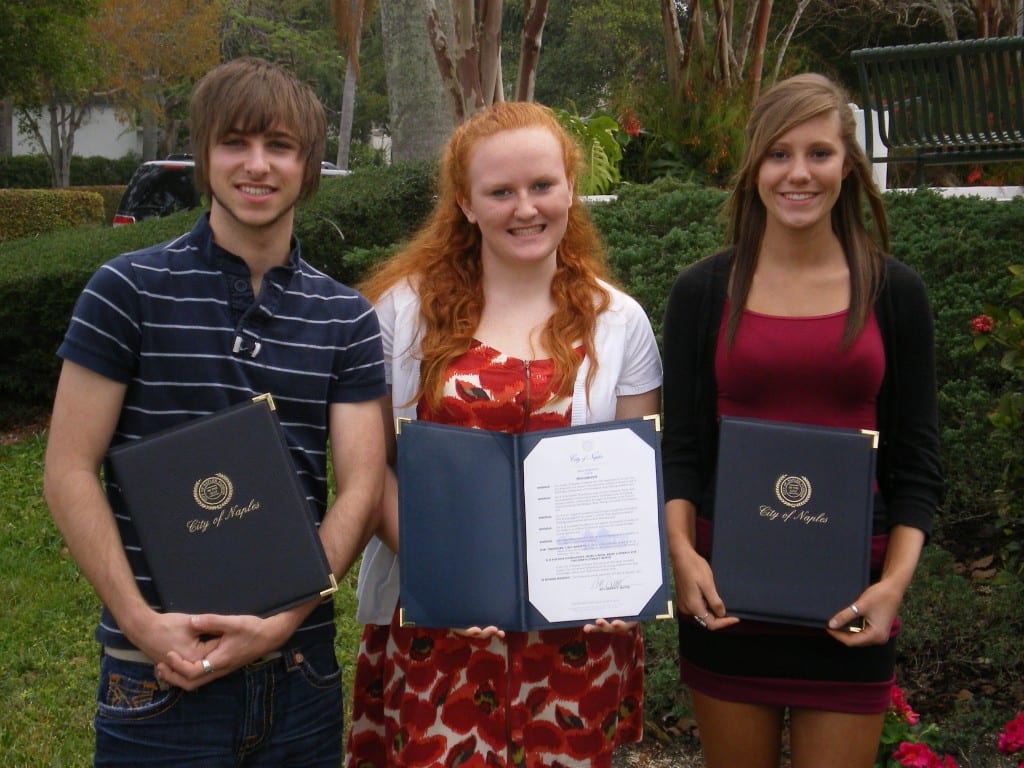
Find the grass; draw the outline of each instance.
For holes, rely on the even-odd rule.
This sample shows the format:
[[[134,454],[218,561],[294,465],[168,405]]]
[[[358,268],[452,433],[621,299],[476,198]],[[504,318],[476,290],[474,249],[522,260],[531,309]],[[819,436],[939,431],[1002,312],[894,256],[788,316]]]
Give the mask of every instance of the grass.
[[[98,666],[98,646],[92,637],[100,606],[91,587],[70,558],[42,498],[42,476],[45,433],[35,433],[0,447],[0,713],[0,763],[6,768],[76,766],[90,765],[93,748],[92,722]],[[351,695],[354,664],[361,628],[355,620],[355,572],[354,568],[340,583],[336,600],[337,652],[342,665],[346,693]]]
[[[42,499],[41,486],[45,433],[39,431],[0,443],[0,713],[0,762],[4,767],[87,766],[92,755],[92,719],[99,650],[92,636],[99,609],[94,593],[72,561]],[[950,553],[935,545],[929,547],[903,606],[898,683],[908,690],[911,706],[940,728],[942,747],[957,758],[961,768],[990,768],[1012,765],[995,750],[996,733],[1024,703],[1024,582],[1020,578],[980,573],[957,563]],[[686,694],[677,683],[675,622],[667,621],[647,624],[648,669],[645,693],[649,735],[688,740],[690,720]],[[355,620],[355,568],[341,580],[336,598],[337,652],[343,667],[346,694],[351,697],[354,663],[361,627]]]

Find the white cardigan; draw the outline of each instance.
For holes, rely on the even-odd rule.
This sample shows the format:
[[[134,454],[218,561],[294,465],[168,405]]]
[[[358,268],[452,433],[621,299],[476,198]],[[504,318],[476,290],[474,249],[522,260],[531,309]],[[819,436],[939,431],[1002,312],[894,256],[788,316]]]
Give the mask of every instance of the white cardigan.
[[[590,361],[585,357],[577,373],[572,400],[571,425],[578,425],[614,420],[618,397],[646,393],[661,386],[662,372],[659,354],[651,325],[642,307],[631,297],[610,285],[604,284],[611,297],[609,308],[599,315],[595,332],[595,348],[600,363],[587,396],[585,384]],[[417,293],[406,281],[390,289],[375,306],[379,318],[385,359],[386,380],[391,389],[394,417],[416,419],[416,402],[409,402],[415,397],[419,384],[420,305]],[[375,535],[363,551],[357,586],[358,605],[357,618],[363,624],[390,624],[399,599],[399,572],[397,555]]]

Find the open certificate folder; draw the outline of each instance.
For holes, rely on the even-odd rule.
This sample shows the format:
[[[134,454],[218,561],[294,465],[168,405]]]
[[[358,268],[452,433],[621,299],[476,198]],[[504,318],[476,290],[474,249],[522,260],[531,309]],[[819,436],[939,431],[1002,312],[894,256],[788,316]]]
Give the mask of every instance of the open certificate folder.
[[[875,464],[878,435],[875,431],[824,427],[726,416],[721,418],[711,560],[716,586],[729,615],[778,622],[823,627],[834,614],[858,598],[869,582],[870,549],[873,509]]]
[[[400,421],[398,440],[399,552],[402,623],[434,627],[494,626],[515,631],[586,624],[597,618],[639,620],[673,617],[662,511],[660,440],[656,418],[626,420],[521,434],[509,434],[416,421]]]

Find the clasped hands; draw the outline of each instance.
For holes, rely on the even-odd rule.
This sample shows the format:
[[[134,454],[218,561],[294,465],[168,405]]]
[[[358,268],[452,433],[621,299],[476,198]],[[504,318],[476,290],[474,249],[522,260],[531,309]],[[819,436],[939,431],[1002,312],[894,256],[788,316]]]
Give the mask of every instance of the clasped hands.
[[[135,644],[155,662],[156,677],[169,685],[192,691],[213,680],[224,676],[281,647],[293,633],[296,625],[294,618],[287,611],[268,618],[254,616],[205,614],[193,615],[177,613],[157,614],[145,638]]]

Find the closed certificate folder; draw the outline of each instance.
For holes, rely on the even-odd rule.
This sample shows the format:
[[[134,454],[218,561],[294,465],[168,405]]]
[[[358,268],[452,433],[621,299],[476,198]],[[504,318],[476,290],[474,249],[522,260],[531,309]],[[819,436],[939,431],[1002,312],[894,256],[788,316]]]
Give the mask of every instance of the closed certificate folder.
[[[723,416],[721,421],[714,510],[711,561],[716,586],[729,615],[776,622],[823,627],[832,616],[858,598],[869,583],[877,431],[844,429]]]
[[[398,458],[400,597],[402,623],[422,626],[458,628],[495,626],[513,631],[582,625],[598,618],[640,620],[672,617],[662,510],[660,444],[656,419],[630,419],[578,427],[511,434],[416,421],[399,423]]]
[[[328,595],[337,589],[305,495],[298,480],[270,395],[262,396],[111,449],[108,456],[113,482],[118,486],[138,534],[158,594],[166,612],[268,616],[311,599]]]

